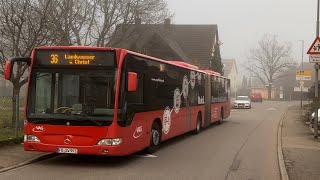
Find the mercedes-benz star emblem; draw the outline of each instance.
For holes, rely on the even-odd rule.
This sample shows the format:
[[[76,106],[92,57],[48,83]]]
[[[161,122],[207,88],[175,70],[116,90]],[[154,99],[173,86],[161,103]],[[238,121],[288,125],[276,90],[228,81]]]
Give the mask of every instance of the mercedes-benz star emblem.
[[[71,142],[71,137],[69,136],[65,136],[64,140],[64,144],[70,144]]]

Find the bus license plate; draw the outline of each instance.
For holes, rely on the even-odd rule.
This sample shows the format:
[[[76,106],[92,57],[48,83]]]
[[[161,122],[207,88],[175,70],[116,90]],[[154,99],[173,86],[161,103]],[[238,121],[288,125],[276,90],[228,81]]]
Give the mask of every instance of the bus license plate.
[[[57,148],[57,153],[61,153],[72,154],[77,154],[78,152],[78,150],[74,148]]]

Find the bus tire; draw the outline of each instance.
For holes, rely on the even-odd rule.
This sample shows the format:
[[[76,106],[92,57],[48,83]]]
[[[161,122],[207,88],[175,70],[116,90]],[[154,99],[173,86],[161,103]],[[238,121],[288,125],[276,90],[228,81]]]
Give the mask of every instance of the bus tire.
[[[219,125],[220,124],[224,123],[223,122],[224,116],[224,112],[222,107],[220,115]]]
[[[192,134],[195,135],[199,134],[201,130],[202,121],[201,114],[202,113],[198,113],[197,120],[197,122],[195,130],[192,131]]]
[[[158,148],[160,144],[161,140],[161,131],[159,126],[158,123],[154,122],[153,122],[151,130],[150,144],[149,147],[146,148],[146,152],[150,154],[151,154],[157,151]]]

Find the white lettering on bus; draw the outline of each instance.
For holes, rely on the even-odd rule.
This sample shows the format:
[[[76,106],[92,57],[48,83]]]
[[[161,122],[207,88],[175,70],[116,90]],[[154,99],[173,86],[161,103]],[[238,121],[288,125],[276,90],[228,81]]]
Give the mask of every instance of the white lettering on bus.
[[[34,132],[41,132],[45,131],[45,128],[42,126],[36,126],[31,130]]]
[[[138,138],[142,135],[143,131],[142,126],[140,126],[136,128],[133,134],[134,139],[135,138]]]
[[[198,104],[205,104],[204,96],[198,96]]]
[[[155,82],[159,82],[164,83],[164,79],[156,78],[158,79],[152,78],[151,80]]]

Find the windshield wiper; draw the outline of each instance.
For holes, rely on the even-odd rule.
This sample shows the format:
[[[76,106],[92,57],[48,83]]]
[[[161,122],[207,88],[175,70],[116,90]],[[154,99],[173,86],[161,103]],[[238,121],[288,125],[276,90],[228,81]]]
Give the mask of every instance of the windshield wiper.
[[[71,116],[75,118],[75,120],[80,121],[84,121],[88,120],[94,123],[99,126],[101,126],[103,125],[99,122],[93,119],[88,117],[89,116],[83,115],[78,116],[76,115],[71,113]]]
[[[44,118],[34,117],[30,117],[27,119],[31,119],[33,121],[30,123],[35,123],[36,124],[37,123],[49,121],[57,119],[58,118],[48,117]]]
[[[29,119],[32,119],[32,123],[39,123],[55,120],[66,120],[68,121],[73,120],[80,121],[84,121],[88,120],[94,123],[99,126],[101,126],[103,125],[99,122],[95,120],[84,115],[78,116],[74,114],[71,114],[72,119],[67,118],[65,117],[61,119],[61,117],[42,117],[44,118],[38,117],[29,117]]]

